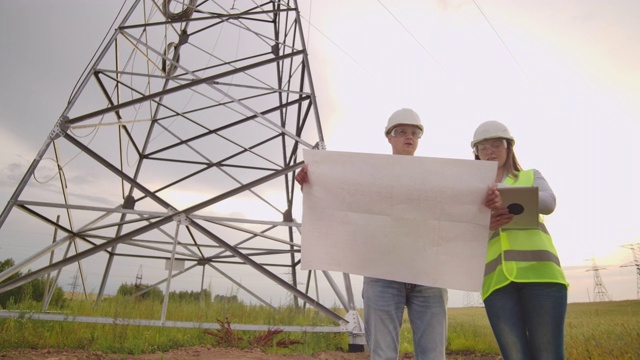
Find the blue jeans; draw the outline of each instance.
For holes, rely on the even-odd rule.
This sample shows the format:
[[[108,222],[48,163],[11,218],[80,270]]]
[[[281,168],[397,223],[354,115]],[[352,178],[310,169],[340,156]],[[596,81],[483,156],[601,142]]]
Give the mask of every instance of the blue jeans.
[[[564,325],[567,306],[567,288],[564,284],[552,283],[521,283],[513,282],[503,287],[498,289],[493,292],[484,300],[486,312],[504,360],[551,360],[564,359]]]
[[[365,331],[370,352],[371,360],[397,360],[399,352],[399,338],[405,306],[407,307],[409,319],[413,335],[414,354],[416,360],[445,360],[445,351],[447,340],[447,307],[448,293],[446,289],[417,285],[408,284],[396,281],[364,277],[363,290]]]

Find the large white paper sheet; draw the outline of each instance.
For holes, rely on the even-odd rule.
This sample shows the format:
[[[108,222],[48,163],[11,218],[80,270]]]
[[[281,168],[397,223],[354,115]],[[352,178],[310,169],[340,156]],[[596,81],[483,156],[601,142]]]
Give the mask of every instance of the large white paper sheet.
[[[497,167],[496,162],[310,150],[305,149],[303,155],[308,168],[310,181],[304,185],[303,205],[301,269],[335,271],[439,287],[478,292],[481,288],[489,230],[490,210],[483,205],[487,190],[495,178]]]

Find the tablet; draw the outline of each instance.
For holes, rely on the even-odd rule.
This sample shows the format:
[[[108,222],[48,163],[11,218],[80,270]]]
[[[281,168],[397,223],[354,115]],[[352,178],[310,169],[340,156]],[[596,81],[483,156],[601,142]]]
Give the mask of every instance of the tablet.
[[[509,223],[501,227],[504,229],[522,229],[537,228],[539,215],[538,196],[538,187],[499,187],[498,189],[501,195],[503,206],[508,208],[510,213],[514,215],[514,219]]]

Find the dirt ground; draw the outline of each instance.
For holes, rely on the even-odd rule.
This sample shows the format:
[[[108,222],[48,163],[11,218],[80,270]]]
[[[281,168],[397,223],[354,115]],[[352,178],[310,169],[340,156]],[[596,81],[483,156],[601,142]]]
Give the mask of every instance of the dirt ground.
[[[121,355],[107,354],[77,350],[17,350],[9,352],[0,352],[0,360],[183,360],[213,359],[218,360],[369,360],[368,353],[349,353],[332,351],[322,352],[311,356],[298,354],[278,355],[266,354],[258,350],[245,350],[229,349],[200,346],[173,350],[168,352],[162,353],[138,355]],[[458,353],[448,354],[447,359],[472,360],[497,360],[501,357]],[[413,355],[405,353],[400,359],[414,359]]]

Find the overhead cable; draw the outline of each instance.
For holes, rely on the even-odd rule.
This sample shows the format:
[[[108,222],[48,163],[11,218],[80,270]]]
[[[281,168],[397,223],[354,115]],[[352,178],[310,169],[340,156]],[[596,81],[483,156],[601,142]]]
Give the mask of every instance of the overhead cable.
[[[361,64],[347,52],[328,36],[325,34],[318,28],[314,25],[307,19],[301,15],[300,14],[300,18],[305,20],[312,27],[317,31],[329,41],[337,48],[348,57],[356,64],[365,71],[368,75],[372,77],[371,75],[362,64]]]
[[[420,46],[433,60],[436,64],[442,68],[442,66],[426,47],[416,38],[413,34],[395,15],[379,0],[378,1],[378,2],[396,21]]]
[[[519,69],[521,72],[525,77],[526,79],[526,74],[515,57],[494,27],[487,17],[482,9],[476,1],[477,0],[473,0],[474,5],[475,4],[479,11],[482,15],[491,28],[502,44]]]

